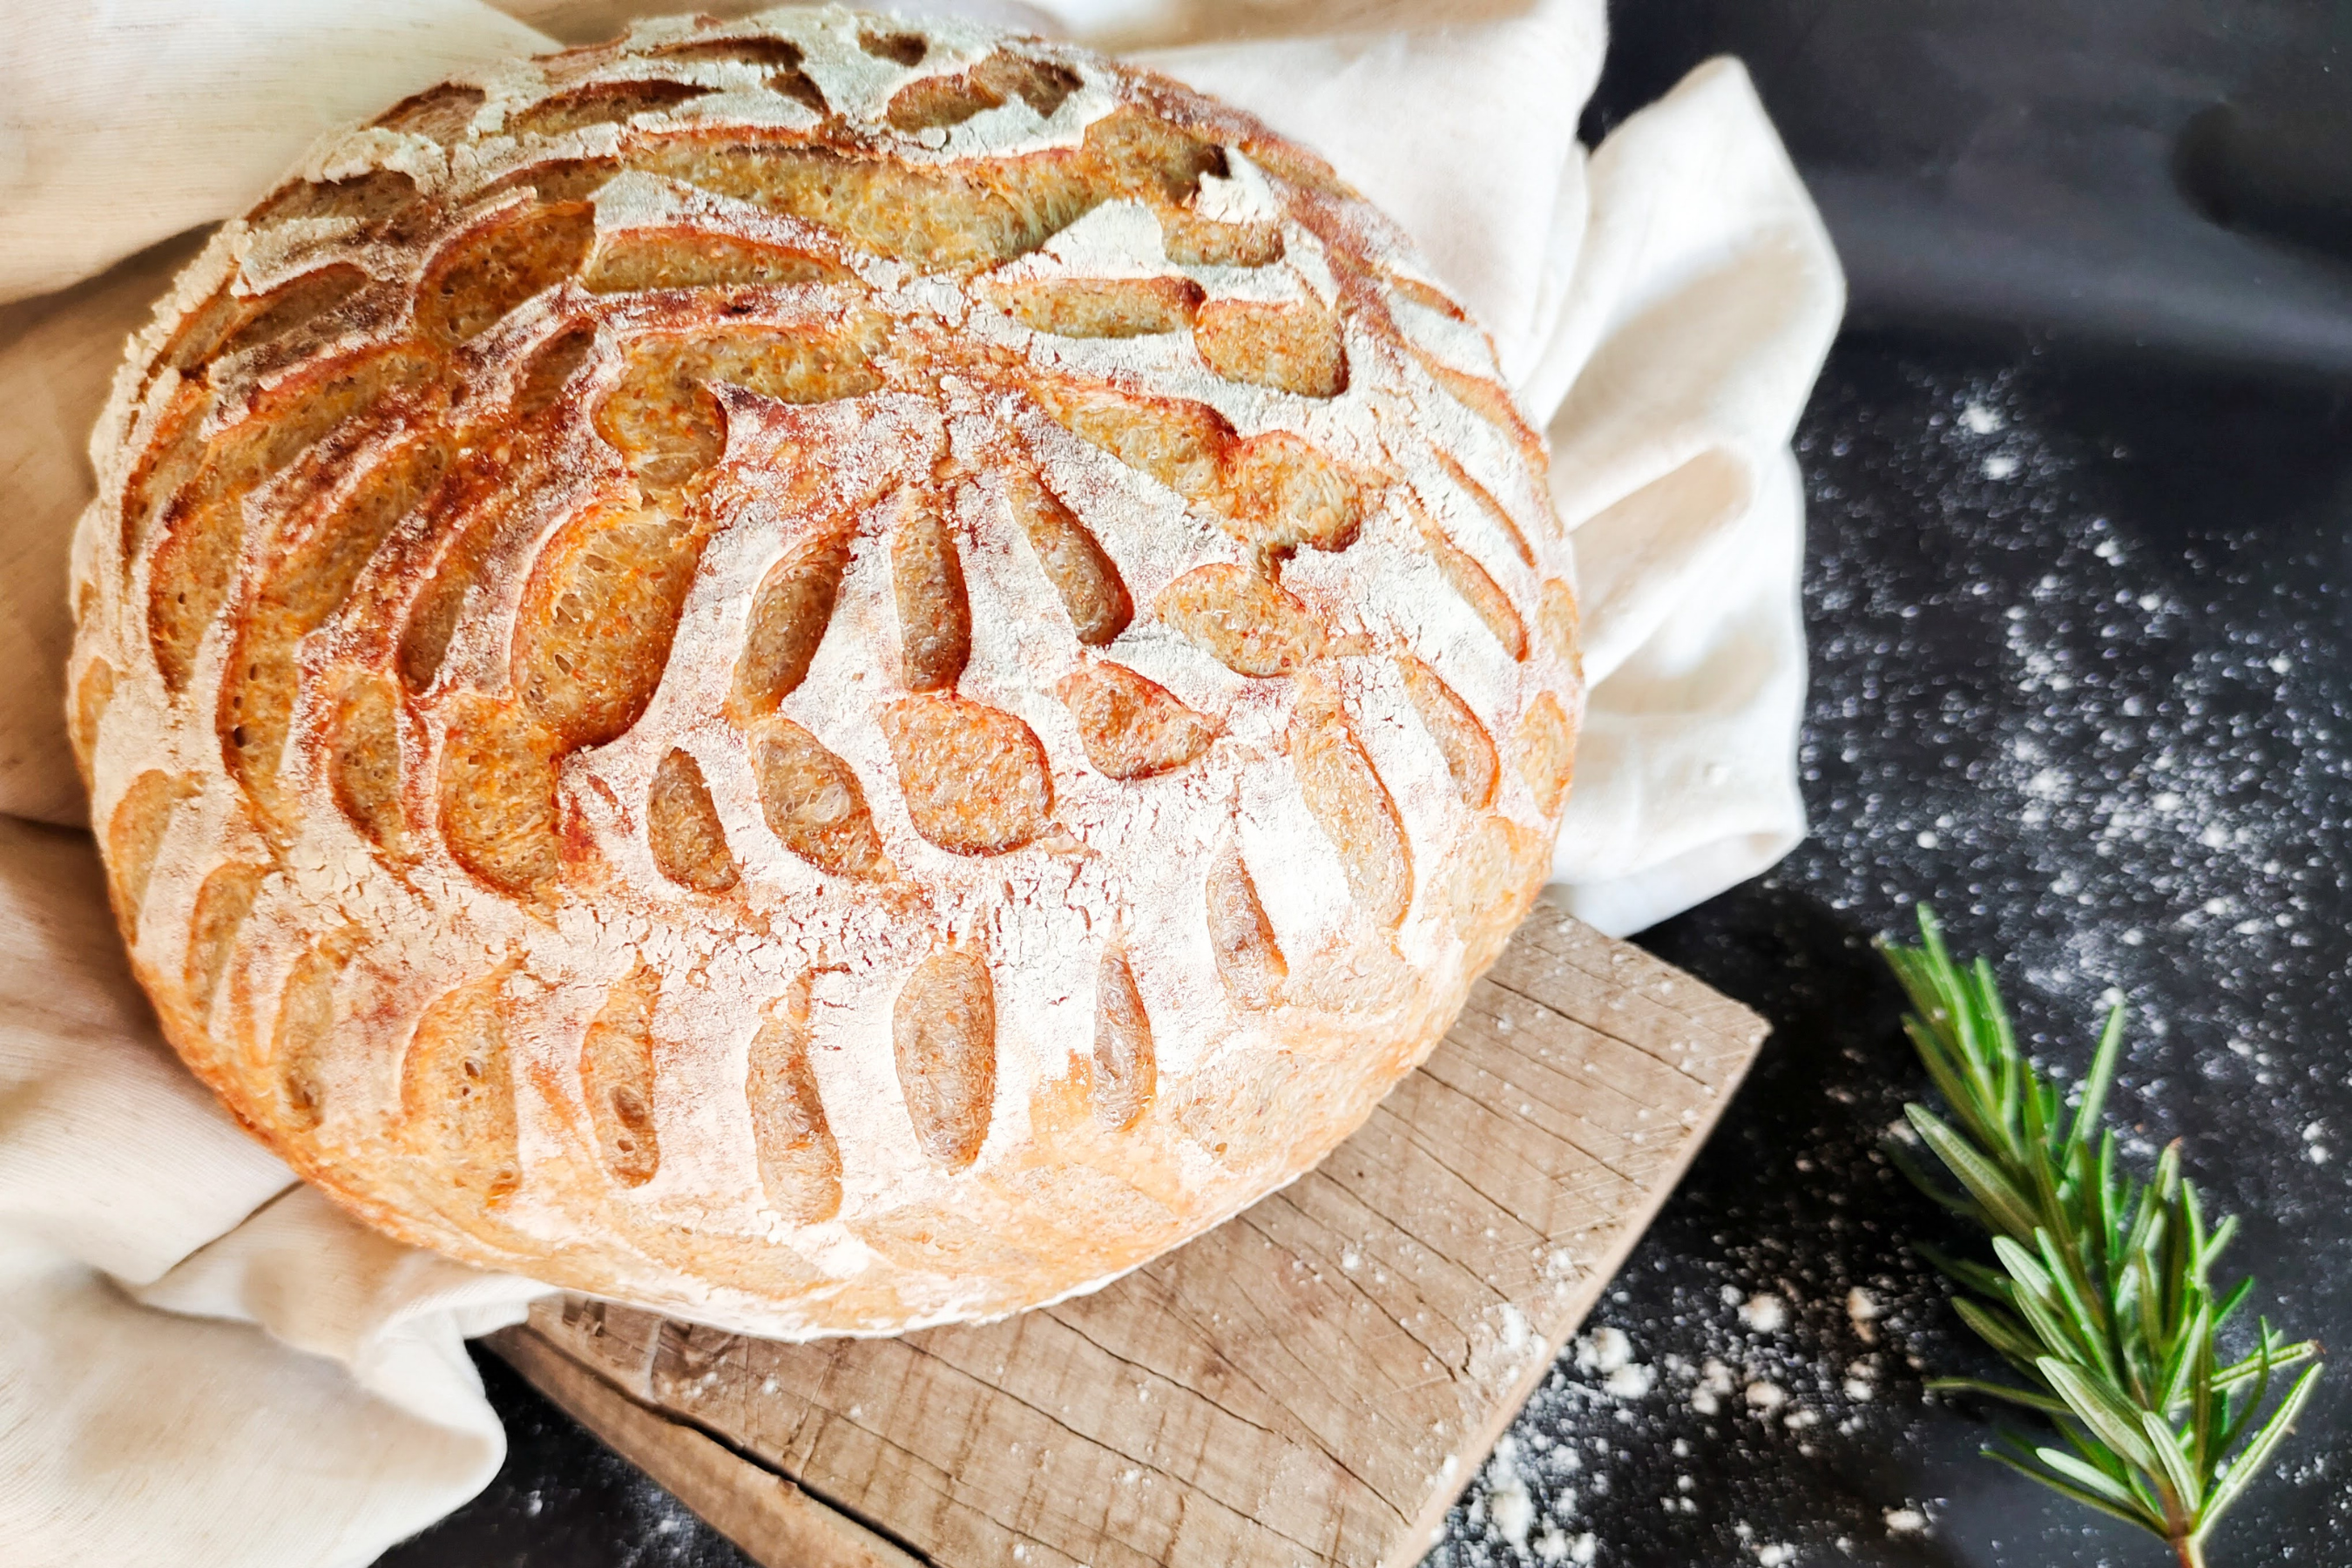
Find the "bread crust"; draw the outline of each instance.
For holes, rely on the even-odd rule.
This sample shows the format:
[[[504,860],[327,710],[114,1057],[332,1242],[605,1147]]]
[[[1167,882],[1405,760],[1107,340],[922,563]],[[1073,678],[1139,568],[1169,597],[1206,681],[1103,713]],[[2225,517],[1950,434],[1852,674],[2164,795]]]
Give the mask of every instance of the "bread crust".
[[[1543,880],[1582,710],[1569,558],[1535,436],[1513,411],[1486,342],[1389,223],[1313,155],[1180,85],[1076,49],[977,26],[795,9],[724,25],[680,18],[438,88],[316,148],[292,180],[219,234],[134,342],[92,447],[101,491],[77,531],[71,722],[132,964],[177,1051],[251,1131],[357,1215],[401,1239],[571,1288],[772,1337],[881,1332],[998,1315],[1095,1287],[1206,1228],[1313,1165],[1430,1051]]]

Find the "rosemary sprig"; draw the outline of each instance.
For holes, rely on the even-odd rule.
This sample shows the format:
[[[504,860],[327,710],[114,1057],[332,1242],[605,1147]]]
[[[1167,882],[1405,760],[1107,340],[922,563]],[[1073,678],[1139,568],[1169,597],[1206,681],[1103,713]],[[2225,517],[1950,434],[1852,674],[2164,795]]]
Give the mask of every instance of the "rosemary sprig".
[[[1967,1378],[1937,1379],[1929,1387],[1994,1396],[2048,1416],[2065,1446],[2041,1444],[2005,1429],[1986,1455],[2078,1501],[2151,1531],[2170,1545],[2184,1568],[2202,1568],[2207,1535],[2270,1458],[2308,1399],[2321,1371],[2315,1342],[2287,1343],[2263,1320],[2250,1352],[2225,1362],[2217,1344],[2222,1327],[2252,1290],[2250,1278],[2217,1299],[2207,1272],[2235,1230],[2234,1217],[2209,1226],[2194,1185],[2181,1175],[2179,1143],[2165,1149],[2146,1185],[2117,1169],[2117,1136],[2099,1122],[2122,1047],[2123,1008],[2111,1010],[2073,1114],[2017,1045],[1990,965],[1980,957],[1965,969],[1952,960],[1931,910],[1919,907],[1922,946],[1879,945],[1914,1006],[1905,1026],[1951,1114],[1948,1121],[1916,1102],[1905,1107],[1910,1125],[1960,1189],[1955,1193],[1895,1146],[1895,1161],[1928,1195],[1990,1233],[1991,1264],[1917,1249],[1960,1288],[1954,1303],[1961,1318],[2018,1372],[2025,1386]],[[2273,1373],[2312,1362],[2271,1405]]]

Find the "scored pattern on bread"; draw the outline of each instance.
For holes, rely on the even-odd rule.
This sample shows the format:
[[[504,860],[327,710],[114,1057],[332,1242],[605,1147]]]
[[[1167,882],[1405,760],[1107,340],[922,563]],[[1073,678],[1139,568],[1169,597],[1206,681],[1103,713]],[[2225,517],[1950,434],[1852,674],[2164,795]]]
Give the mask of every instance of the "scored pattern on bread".
[[[1156,1092],[1157,1068],[1149,1017],[1124,951],[1114,944],[1105,949],[1097,968],[1092,1108],[1097,1121],[1108,1131],[1123,1131],[1142,1115]]]
[[[765,574],[751,601],[730,698],[730,712],[740,721],[772,712],[805,679],[834,612],[843,574],[849,562],[850,537],[846,531],[829,527],[793,549]]]
[[[912,132],[952,127],[1018,96],[1042,119],[1050,118],[1081,84],[1079,77],[1066,67],[1004,50],[992,53],[962,74],[926,78],[901,89],[891,98],[885,117],[898,130]]]
[[[1194,327],[1194,339],[1208,365],[1229,380],[1278,389],[1314,398],[1331,398],[1345,390],[1348,374],[1339,321],[1322,307],[1222,299],[1201,307]]]
[[[968,1166],[977,1158],[992,1112],[996,1073],[996,1023],[993,990],[988,965],[976,954],[950,950],[926,958],[905,981],[892,1011],[892,1033],[898,1075],[919,1145],[929,1159],[950,1169]]]
[[[655,1120],[656,1068],[652,1018],[661,988],[660,973],[641,959],[611,990],[584,1033],[579,1071],[597,1146],[606,1171],[614,1181],[634,1188],[652,1180],[660,1166],[660,1152]]]
[[[275,1021],[269,1064],[277,1092],[275,1110],[285,1122],[299,1129],[315,1129],[328,1113],[331,1063],[328,1055],[336,1027],[336,984],[356,944],[356,935],[347,928],[318,938],[300,952],[287,980]]]
[[[1073,433],[1213,512],[1235,541],[1257,552],[1280,555],[1303,545],[1340,550],[1354,539],[1364,512],[1364,482],[1289,431],[1275,430],[1244,439],[1214,406],[1189,400],[1137,398],[1109,387],[1041,387],[1048,407]]]
[[[127,939],[135,940],[146,891],[173,813],[184,800],[196,792],[193,780],[159,770],[150,770],[139,775],[121,795],[109,822],[103,841],[117,914]]]
[[[668,879],[714,896],[731,890],[740,876],[699,764],[689,752],[673,748],[663,759],[650,785],[646,810],[648,846],[656,866]]]
[[[889,549],[899,633],[902,679],[910,691],[928,692],[952,687],[964,668],[971,648],[971,616],[964,577],[954,537],[932,499],[913,486],[902,489],[890,503]]]
[[[437,86],[404,100],[371,123],[376,127],[411,133],[445,145],[461,139],[486,101],[487,95],[478,88],[454,83]]]
[[[68,721],[68,736],[78,767],[87,786],[92,781],[91,762],[101,720],[113,695],[116,670],[104,658],[92,658],[86,664],[73,684]]]
[[[201,1018],[209,1013],[239,928],[250,912],[267,869],[259,864],[231,861],[214,869],[203,881],[194,901],[189,941],[184,961],[183,978],[194,1015]]]
[[[1114,1133],[1134,1125],[1160,1087],[1160,1058],[1152,1055],[1152,1020],[1143,1009],[1143,995],[1136,988],[1136,970],[1127,967],[1127,952],[1118,947],[1105,947],[1094,978],[1094,1119]]]
[[[1573,591],[1563,582],[1556,578],[1546,580],[1541,585],[1538,616],[1547,647],[1559,658],[1574,665],[1579,659],[1579,612]]]
[[[399,798],[398,699],[391,678],[376,671],[348,672],[328,728],[326,768],[334,800],[347,819],[375,847],[395,859],[404,852],[406,831]]]
[[[1410,903],[1413,877],[1404,826],[1394,804],[1337,703],[1313,693],[1299,707],[1292,723],[1291,753],[1306,806],[1331,841],[1356,901],[1377,921],[1391,928],[1402,923]]]
[[[234,580],[245,548],[245,504],[250,493],[390,393],[422,383],[436,367],[431,359],[404,346],[394,346],[322,367],[320,375],[268,388],[252,416],[213,437],[196,472],[165,503],[162,542],[152,553],[149,568],[148,624],[155,664],[169,688],[183,689],[192,673],[199,642],[212,630]]]
[[[1472,608],[1512,659],[1524,659],[1528,653],[1524,622],[1508,596],[1475,558],[1424,520],[1424,542],[1431,558],[1444,580]]]
[[[1189,278],[1161,277],[1105,279],[1081,279],[1028,282],[997,292],[1006,312],[1030,330],[1058,336],[1085,339],[1116,339],[1172,332],[1189,328],[1205,295],[1202,286]]]
[[[1029,728],[1013,714],[955,697],[924,694],[894,702],[881,713],[881,724],[897,768],[900,795],[915,829],[932,844],[967,857],[996,855],[1022,847],[1047,831],[1053,806],[1050,764],[1043,747]]]
[[[1493,804],[1500,767],[1493,740],[1473,710],[1425,663],[1408,655],[1398,657],[1395,662],[1413,710],[1442,753],[1447,769],[1465,805],[1481,811]]]
[[[341,608],[362,571],[394,525],[436,489],[450,462],[451,451],[442,440],[429,437],[407,443],[369,469],[351,494],[331,509],[286,555],[243,607],[221,694],[218,721],[226,768],[268,817],[281,823],[293,813],[279,793],[282,754],[301,679],[296,662],[298,643]]]
[[[1448,479],[1475,501],[1478,512],[1499,531],[1521,563],[1531,567],[1535,563],[1535,555],[1527,535],[1507,510],[1450,454],[1439,450],[1433,454]]]
[[[457,1187],[487,1209],[501,1205],[522,1183],[512,1069],[503,998],[509,971],[503,968],[449,991],[425,1007],[401,1063],[400,1095],[405,1140],[417,1158],[437,1162]]]
[[[439,773],[439,825],[444,840],[458,864],[490,885],[510,894],[534,895],[554,877],[561,863],[557,836],[557,740],[551,731],[535,722],[514,703],[467,691],[453,700],[444,737]]]
[[[1318,159],[1180,85],[1074,49],[958,21],[913,26],[812,7],[734,24],[684,17],[423,92],[336,141],[220,235],[134,345],[100,443],[104,496],[77,543],[79,631],[68,710],[127,942],[174,1044],[248,1126],[374,1225],[483,1263],[782,1333],[883,1330],[1008,1310],[1109,1278],[1290,1178],[1339,1141],[1434,1041],[1541,881],[1581,715],[1571,574],[1536,435],[1514,409],[1487,342],[1391,226]]]
[[[1215,726],[1155,682],[1117,664],[1106,661],[1084,664],[1055,688],[1075,722],[1089,764],[1108,777],[1124,782],[1146,779],[1181,768],[1199,758],[1216,736]]]
[[[1006,474],[1007,499],[1045,576],[1051,582],[1072,625],[1077,641],[1092,647],[1110,644],[1133,620],[1133,603],[1117,567],[1094,535],[1068,507],[1031,472],[1016,468]]]
[[[787,849],[819,868],[843,877],[880,879],[891,869],[855,772],[802,727],[780,716],[764,722],[754,739],[752,754],[761,807],[769,828]]]
[[[1207,870],[1204,882],[1207,930],[1219,976],[1236,1002],[1244,1007],[1265,1008],[1273,1006],[1289,969],[1247,866],[1236,846],[1228,846]]]
[[[751,1045],[745,1095],[752,1121],[763,1193],[775,1210],[798,1224],[814,1224],[832,1218],[842,1206],[841,1163],[811,1063],[810,979],[803,975],[771,1008]]]
[[[1219,662],[1238,675],[1264,679],[1293,675],[1322,657],[1328,640],[1309,606],[1254,568],[1222,563],[1196,568],[1167,586],[1154,607],[1160,619],[1192,640]]]
[[[266,295],[241,300],[225,287],[205,311],[191,320],[175,348],[164,356],[164,363],[184,374],[289,336],[328,313],[373,281],[362,268],[347,264],[330,264],[301,275]]]
[[[1564,805],[1573,771],[1574,727],[1549,691],[1537,697],[1522,723],[1519,738],[1521,772],[1538,804],[1549,812],[1556,812]]]

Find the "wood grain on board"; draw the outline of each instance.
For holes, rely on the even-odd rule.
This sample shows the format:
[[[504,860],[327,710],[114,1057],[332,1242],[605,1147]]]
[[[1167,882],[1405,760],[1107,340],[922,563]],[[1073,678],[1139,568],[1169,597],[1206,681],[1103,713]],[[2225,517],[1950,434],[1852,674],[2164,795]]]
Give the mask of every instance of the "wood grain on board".
[[[1433,1056],[1319,1168],[1204,1237],[1092,1295],[991,1324],[803,1344],[762,1342],[579,1298],[548,1301],[491,1343],[537,1385],[769,1568],[932,1565],[1115,1568],[1413,1564],[1449,1506],[1598,1296],[1703,1139],[1765,1035],[1762,1020],[1661,962],[1539,904]]]

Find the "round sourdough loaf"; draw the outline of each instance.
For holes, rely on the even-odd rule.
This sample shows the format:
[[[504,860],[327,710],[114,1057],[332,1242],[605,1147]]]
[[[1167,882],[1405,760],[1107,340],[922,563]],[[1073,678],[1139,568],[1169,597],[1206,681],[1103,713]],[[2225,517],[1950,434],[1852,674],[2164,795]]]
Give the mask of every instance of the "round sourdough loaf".
[[[1580,712],[1574,605],[1540,440],[1514,411],[1486,342],[1388,223],[1316,157],[1177,84],[1074,48],[984,29],[797,8],[725,26],[685,17],[432,89],[318,147],[298,175],[222,231],[136,342],[94,446],[102,494],[79,527],[70,714],[122,928],[170,1039],[235,1114],[308,1179],[391,1235],[480,1263],[758,1333],[877,1332],[999,1314],[1096,1286],[1229,1215],[1318,1162],[1434,1046],[1544,879]]]

